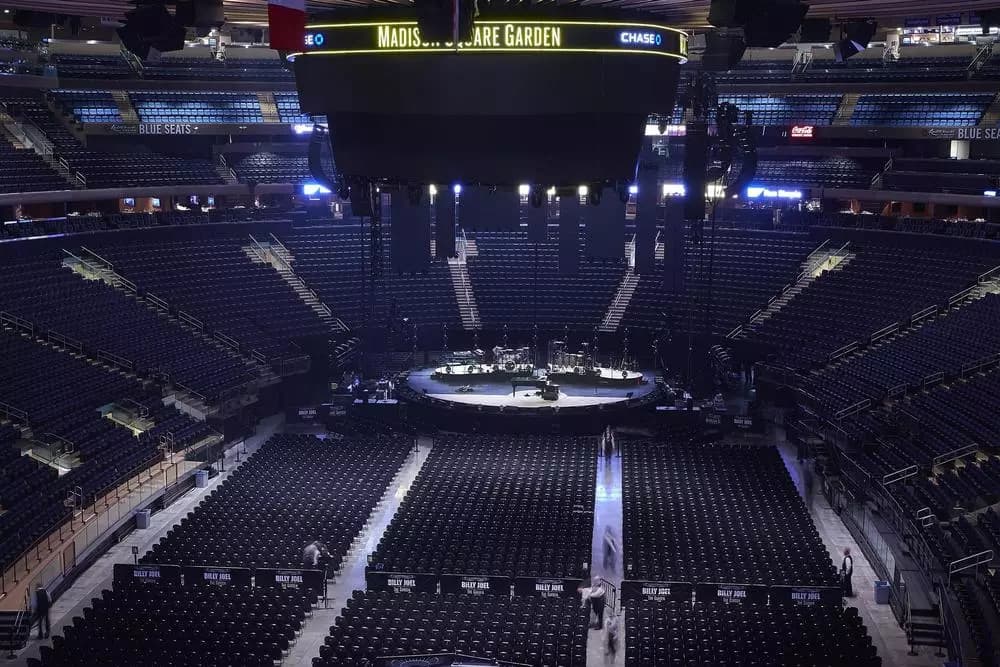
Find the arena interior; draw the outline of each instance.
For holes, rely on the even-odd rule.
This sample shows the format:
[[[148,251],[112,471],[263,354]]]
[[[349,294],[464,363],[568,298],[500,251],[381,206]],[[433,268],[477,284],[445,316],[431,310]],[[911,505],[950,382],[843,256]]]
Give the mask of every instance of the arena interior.
[[[6,664],[38,667],[821,666],[825,667],[1000,666],[1000,21],[996,0],[269,0],[4,0],[0,17],[0,644]]]

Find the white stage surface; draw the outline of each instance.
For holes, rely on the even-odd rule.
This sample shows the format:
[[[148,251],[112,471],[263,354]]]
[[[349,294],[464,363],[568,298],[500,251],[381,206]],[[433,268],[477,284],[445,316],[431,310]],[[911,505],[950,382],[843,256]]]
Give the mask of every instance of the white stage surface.
[[[560,407],[574,408],[612,404],[642,397],[655,390],[655,376],[652,371],[641,373],[648,382],[633,386],[591,386],[579,384],[560,384],[558,378],[553,380],[561,386],[558,400],[545,400],[541,398],[539,389],[519,387],[516,393],[511,392],[511,382],[507,379],[470,379],[468,385],[474,390],[470,392],[460,392],[453,375],[450,383],[439,380],[433,376],[435,369],[428,368],[412,371],[406,381],[412,389],[434,399],[469,405],[478,405],[494,407],[508,406],[524,409],[534,409]]]

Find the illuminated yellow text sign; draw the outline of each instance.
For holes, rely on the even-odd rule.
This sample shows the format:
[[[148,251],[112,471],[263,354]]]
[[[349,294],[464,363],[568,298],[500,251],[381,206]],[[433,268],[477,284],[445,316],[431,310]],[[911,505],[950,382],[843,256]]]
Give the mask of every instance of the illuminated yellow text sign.
[[[568,52],[649,55],[669,57],[685,63],[687,59],[687,34],[665,25],[621,22],[575,21],[482,20],[476,22],[469,40],[458,44],[424,41],[416,21],[345,23],[308,26],[304,47],[304,54],[330,55],[456,52]]]

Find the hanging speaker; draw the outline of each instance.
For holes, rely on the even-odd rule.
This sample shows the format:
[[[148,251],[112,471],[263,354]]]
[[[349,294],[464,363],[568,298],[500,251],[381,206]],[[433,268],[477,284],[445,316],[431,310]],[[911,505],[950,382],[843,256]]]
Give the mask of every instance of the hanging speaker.
[[[685,202],[684,211],[684,218],[688,220],[703,220],[705,209],[705,193],[707,185],[708,138],[707,125],[704,121],[697,121],[688,125],[685,142],[684,169]]]

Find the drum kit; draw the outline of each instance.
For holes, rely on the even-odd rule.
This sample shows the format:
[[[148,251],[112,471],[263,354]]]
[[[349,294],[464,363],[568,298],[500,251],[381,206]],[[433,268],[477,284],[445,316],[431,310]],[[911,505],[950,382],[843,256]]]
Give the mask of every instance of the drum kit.
[[[494,365],[498,369],[512,372],[519,369],[522,370],[527,367],[533,367],[533,358],[532,349],[528,346],[517,348],[505,348],[498,346],[493,348]]]
[[[575,353],[567,350],[566,341],[553,340],[548,343],[548,368],[550,372],[564,373],[571,372],[583,374],[589,371],[594,365],[594,360],[588,343],[582,344],[583,349]]]

